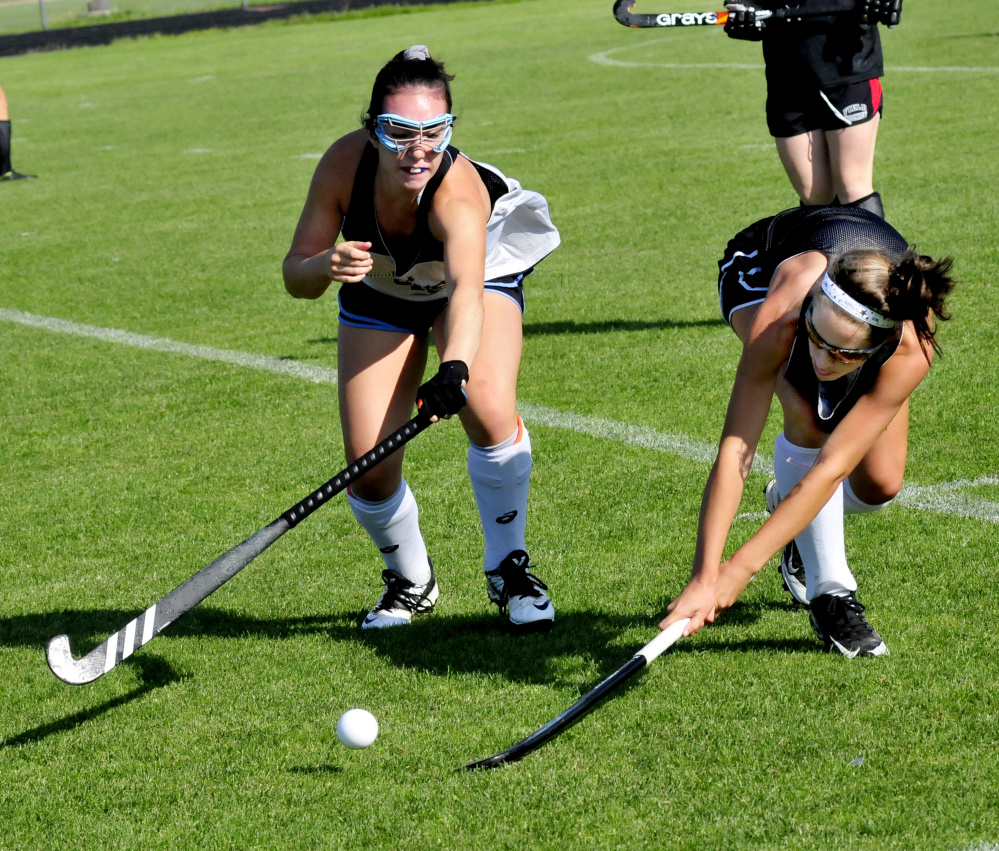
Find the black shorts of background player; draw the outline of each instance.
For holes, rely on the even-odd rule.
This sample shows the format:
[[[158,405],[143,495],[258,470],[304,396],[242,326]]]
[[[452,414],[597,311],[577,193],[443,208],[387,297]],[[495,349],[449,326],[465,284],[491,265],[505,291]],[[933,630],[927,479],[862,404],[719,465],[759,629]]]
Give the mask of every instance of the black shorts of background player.
[[[884,72],[878,23],[897,24],[901,11],[901,0],[839,0],[842,9],[831,14],[793,19],[762,19],[759,11],[781,5],[769,1],[759,5],[729,4],[730,17],[725,30],[731,37],[762,41],[767,79],[767,121],[782,163],[802,205],[841,204],[860,207],[884,217],[881,197],[873,188],[873,165],[878,126],[884,108],[880,78]],[[825,0],[805,0],[800,6],[820,5],[827,10],[831,5]]]

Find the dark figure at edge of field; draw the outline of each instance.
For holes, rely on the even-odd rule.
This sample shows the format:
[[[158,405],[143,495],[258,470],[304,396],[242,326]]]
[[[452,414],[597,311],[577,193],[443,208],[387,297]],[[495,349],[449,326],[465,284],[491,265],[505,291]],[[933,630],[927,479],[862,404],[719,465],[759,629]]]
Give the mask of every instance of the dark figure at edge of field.
[[[10,181],[34,178],[34,175],[23,174],[14,170],[11,157],[11,125],[6,94],[0,86],[0,181]]]

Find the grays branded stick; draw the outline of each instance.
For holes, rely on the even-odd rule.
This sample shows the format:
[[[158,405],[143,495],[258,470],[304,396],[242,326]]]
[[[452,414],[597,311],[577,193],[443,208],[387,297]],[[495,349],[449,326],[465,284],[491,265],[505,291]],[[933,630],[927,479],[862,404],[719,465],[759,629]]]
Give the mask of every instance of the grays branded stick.
[[[527,737],[504,751],[482,760],[464,765],[465,770],[492,768],[519,760],[556,736],[585,714],[601,700],[657,658],[678,640],[690,619],[683,619],[672,624],[637,652],[629,661],[587,693],[566,710]]]
[[[701,12],[647,13],[631,13],[638,0],[616,0],[613,9],[614,18],[622,24],[634,28],[704,26],[723,25],[727,23],[729,16],[729,10]],[[756,14],[757,20],[789,18],[797,18],[835,14],[845,11],[842,3],[835,6],[810,8],[800,8],[788,7],[772,10],[759,9]]]
[[[429,417],[419,412],[414,418],[269,524],[207,565],[79,660],[73,658],[68,635],[58,635],[50,641],[47,648],[47,661],[54,674],[68,684],[79,685],[91,682],[102,676],[151,640],[165,628],[217,590],[285,533],[296,526],[355,480],[400,448],[430,425]]]

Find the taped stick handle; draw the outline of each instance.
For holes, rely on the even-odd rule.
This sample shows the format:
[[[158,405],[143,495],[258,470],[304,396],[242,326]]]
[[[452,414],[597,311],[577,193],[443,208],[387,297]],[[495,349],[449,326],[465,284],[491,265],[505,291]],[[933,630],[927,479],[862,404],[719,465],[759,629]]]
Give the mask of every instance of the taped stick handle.
[[[685,618],[675,622],[669,626],[637,652],[636,656],[643,656],[649,665],[670,647],[682,636],[683,630],[689,622],[690,618]]]
[[[354,481],[375,466],[429,426],[431,422],[429,416],[421,410],[414,418],[379,443],[371,450],[353,462],[345,469],[322,485],[297,504],[282,514],[282,518],[293,528],[331,498],[345,489]]]
[[[623,25],[633,28],[665,28],[699,26],[719,26],[727,23],[729,16],[728,10],[701,12],[633,13],[637,0],[616,0],[613,9],[614,18]],[[802,7],[788,6],[773,10],[760,9],[758,15],[759,20],[772,19],[793,19],[840,14],[852,10],[853,6],[848,7],[844,0],[831,0],[830,4],[819,7]]]

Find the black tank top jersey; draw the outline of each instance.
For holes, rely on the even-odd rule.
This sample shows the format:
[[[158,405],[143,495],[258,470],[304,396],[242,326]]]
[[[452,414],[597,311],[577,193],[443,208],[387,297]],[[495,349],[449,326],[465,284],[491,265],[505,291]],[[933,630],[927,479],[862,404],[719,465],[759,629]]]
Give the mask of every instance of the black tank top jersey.
[[[378,152],[372,145],[366,145],[354,177],[349,208],[341,229],[345,240],[372,242],[371,252],[392,258],[395,279],[403,279],[417,263],[443,262],[443,244],[430,233],[428,218],[435,193],[460,152],[451,145],[444,150],[439,168],[423,190],[420,197],[415,228],[409,236],[384,241],[377,222],[374,203],[374,183],[378,160]],[[491,210],[498,198],[509,191],[507,184],[492,172],[469,160],[478,172],[489,194]]]
[[[900,260],[908,245],[905,239],[890,225],[875,214],[859,208],[824,206],[809,206],[788,209],[751,227],[763,231],[762,260],[765,279],[769,281],[777,267],[789,258],[808,251],[819,251],[831,258],[848,251],[866,249],[881,251],[893,260]]]
[[[812,299],[810,295],[805,299],[799,316],[797,333],[785,369],[785,378],[814,407],[816,423],[823,432],[830,433],[850,410],[858,399],[872,387],[882,366],[890,359],[900,345],[901,337],[887,342],[864,362],[861,367],[841,378],[830,382],[819,382],[812,366],[805,323],[805,313]]]
[[[768,86],[784,90],[806,88],[828,89],[840,85],[881,77],[884,73],[882,49],[877,25],[862,27],[854,10],[854,0],[841,0],[846,11],[840,14],[802,18],[797,20],[779,19],[767,21],[762,40]],[[806,0],[795,5],[806,7],[820,5],[826,8],[830,5],[826,0]],[[785,6],[785,2],[767,2],[767,8],[774,9]]]
[[[768,280],[778,265],[785,260],[809,250],[820,251],[830,258],[850,250],[869,249],[881,251],[894,260],[900,259],[908,244],[896,230],[875,214],[855,208],[820,207],[804,207],[785,211],[772,218],[766,228],[764,261]],[[783,375],[801,395],[814,406],[816,423],[827,434],[836,427],[860,396],[872,387],[880,369],[897,350],[901,337],[887,343],[850,374],[833,382],[820,382],[812,367],[804,322],[805,313],[811,301],[810,295],[803,302],[798,322],[798,331]]]

